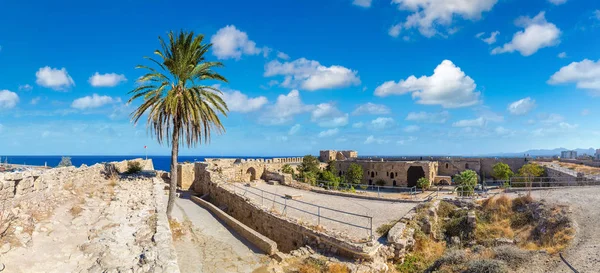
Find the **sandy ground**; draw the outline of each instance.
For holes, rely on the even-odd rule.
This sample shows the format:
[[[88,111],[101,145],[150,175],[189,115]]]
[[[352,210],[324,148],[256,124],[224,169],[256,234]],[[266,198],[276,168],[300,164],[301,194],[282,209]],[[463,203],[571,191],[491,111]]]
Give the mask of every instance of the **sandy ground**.
[[[275,209],[282,214],[284,210],[284,206],[273,202],[273,197],[278,202],[283,203],[285,199],[264,193],[264,200],[261,198],[259,189],[280,195],[290,194],[293,195],[301,195],[300,201],[309,203],[337,210],[363,215],[368,215],[373,217],[373,232],[376,237],[377,235],[375,231],[378,227],[391,221],[400,219],[402,217],[418,204],[414,203],[407,203],[384,201],[378,201],[316,193],[280,185],[271,185],[260,182],[254,188],[250,190],[259,196],[248,193],[245,195],[257,204],[262,205],[270,209]],[[370,227],[369,220],[363,217],[341,213],[322,208],[320,210],[316,207],[291,200],[287,200],[288,207],[285,211],[287,216],[307,222],[313,225],[319,224],[319,218],[296,209],[299,209],[326,217],[364,227]],[[359,239],[367,238],[370,234],[368,230],[351,226],[327,219],[321,218],[320,224],[326,229],[344,233],[352,238]]]
[[[262,266],[268,264],[269,258],[245,240],[229,229],[210,212],[187,199],[183,192],[181,198],[176,200],[176,206],[173,211],[173,216],[186,225],[186,232],[184,236],[174,241],[174,243],[177,253],[179,266],[182,273],[201,272],[209,273],[216,272],[240,272],[249,273]],[[165,203],[169,197],[165,196]]]

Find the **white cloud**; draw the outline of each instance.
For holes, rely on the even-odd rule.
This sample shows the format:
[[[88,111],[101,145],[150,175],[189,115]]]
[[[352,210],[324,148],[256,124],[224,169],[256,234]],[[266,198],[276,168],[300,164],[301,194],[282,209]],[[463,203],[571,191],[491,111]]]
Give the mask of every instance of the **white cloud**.
[[[590,114],[590,110],[588,109],[583,109],[580,114],[583,116],[586,116]]]
[[[277,54],[277,57],[284,60],[288,60],[290,58],[289,55],[283,52],[279,51]]]
[[[525,29],[514,34],[511,42],[505,44],[501,47],[494,48],[491,53],[496,54],[518,51],[524,56],[529,56],[535,53],[542,48],[558,45],[560,41],[561,30],[557,28],[554,24],[547,22],[545,18],[545,12],[541,12],[533,18],[523,17],[518,18],[515,23],[516,25],[524,28]]]
[[[295,124],[295,125],[291,127],[288,133],[288,135],[294,135],[301,129],[301,125],[299,124]]]
[[[391,127],[394,123],[394,119],[393,118],[385,117],[380,117],[371,121],[371,126],[375,129],[379,129],[379,130]]]
[[[34,88],[31,85],[27,84],[23,85],[19,85],[18,90],[21,91],[30,91]]]
[[[505,128],[501,126],[499,126],[495,128],[494,131],[497,135],[504,136],[511,136],[515,134],[516,133],[512,130]]]
[[[451,27],[454,19],[458,17],[468,20],[476,20],[480,18],[483,13],[491,10],[498,0],[446,0],[442,1],[438,0],[392,0],[392,3],[397,4],[399,9],[412,12],[402,24],[404,29],[416,28],[423,36],[430,37],[444,32],[451,33],[455,32],[457,28]],[[441,28],[447,29],[444,31],[440,31]]]
[[[372,3],[372,0],[353,0],[353,5],[359,6],[362,7],[367,8],[371,7]]]
[[[558,54],[557,57],[562,59],[567,58],[567,54],[566,52],[562,52]]]
[[[336,108],[333,104],[329,103],[321,103],[315,107],[312,111],[311,116],[311,121],[316,122],[319,126],[324,127],[336,127],[343,126],[348,124],[349,115],[342,112]]]
[[[431,113],[420,111],[422,112],[410,112],[405,119],[405,120],[429,123],[444,123],[449,119],[450,115],[448,111],[444,111],[436,113]]]
[[[81,98],[75,99],[71,105],[71,107],[77,109],[82,110],[101,107],[102,106],[113,103],[120,102],[120,99],[116,99],[109,96],[101,96],[97,94],[93,94],[92,96],[86,96]]]
[[[400,95],[412,92],[412,97],[418,99],[416,103],[428,105],[441,105],[445,108],[454,108],[470,106],[480,103],[480,92],[475,91],[476,85],[473,79],[468,76],[458,67],[448,60],[445,60],[435,68],[433,75],[429,76],[422,76],[418,78],[413,75],[404,80],[398,82],[390,81],[384,83],[376,88],[375,95],[382,97],[390,95]]]
[[[575,83],[577,88],[584,89],[592,91],[592,94],[600,95],[600,60],[595,62],[587,59],[580,62],[573,62],[570,64],[561,68],[558,72],[554,73],[549,80],[548,83],[554,85],[568,83]]]
[[[476,37],[483,41],[484,42],[490,45],[493,44],[497,41],[497,35],[501,34],[500,33],[499,31],[493,31],[488,38],[485,38],[482,36],[486,34],[483,32],[477,34]]]
[[[564,121],[565,119],[564,117],[558,114],[541,114],[540,113],[539,118],[542,123],[550,124],[554,124],[559,123]]]
[[[577,128],[579,126],[576,124],[571,124],[564,122],[560,122],[558,125],[560,128],[568,130]]]
[[[283,94],[279,95],[274,105],[270,106],[261,118],[261,122],[273,125],[284,124],[292,120],[295,115],[303,113],[310,111],[314,108],[312,105],[305,105],[301,100],[298,90],[292,90],[286,95]]]
[[[39,69],[36,73],[36,83],[41,86],[53,89],[59,91],[63,91],[75,85],[73,80],[65,68],[57,69],[47,66]]]
[[[211,39],[213,54],[219,59],[231,59],[231,58],[239,60],[244,55],[256,55],[261,53],[262,49],[258,48],[255,42],[249,39],[247,34],[239,30],[233,25],[228,25],[216,31],[218,32],[211,37]]]
[[[370,103],[363,104],[359,106],[353,111],[353,115],[370,114],[377,115],[381,115],[390,114],[391,112],[392,111],[388,107],[384,105],[371,103],[369,102]]]
[[[595,19],[600,20],[600,10],[596,10],[595,9],[594,14]]]
[[[402,25],[401,24],[397,24],[392,26],[391,26],[388,31],[388,35],[393,36],[391,37],[397,38],[400,34],[402,29]]]
[[[402,139],[395,142],[399,145],[404,145],[409,143],[410,142],[416,141],[419,138],[412,136],[405,139]]]
[[[41,97],[36,97],[34,98],[30,101],[31,106],[32,105],[37,105],[41,99]]]
[[[403,130],[403,131],[408,133],[412,133],[416,132],[420,130],[420,127],[415,125],[408,125],[410,126],[406,126]]]
[[[10,109],[15,107],[19,101],[19,97],[16,92],[12,92],[8,90],[1,90],[0,93],[0,109]]]
[[[328,137],[330,137],[338,134],[339,130],[338,128],[333,128],[335,129],[330,129],[323,131],[321,131],[318,135],[319,138]]]
[[[382,144],[389,143],[389,140],[382,139],[380,138],[376,138],[375,136],[371,135],[369,136],[368,136],[364,143],[365,144],[374,144],[372,143],[378,144]]]
[[[110,73],[103,74],[99,74],[97,71],[94,75],[89,78],[89,83],[94,87],[113,87],[119,84],[120,83],[127,81],[126,77],[122,74]]]
[[[534,109],[536,105],[535,100],[533,100],[529,97],[522,99],[509,104],[507,109],[511,114],[516,115],[524,115],[528,113],[533,109]]]
[[[233,112],[247,113],[259,110],[268,103],[268,99],[266,97],[262,96],[251,98],[237,90],[233,90],[226,88],[222,88],[217,85],[213,86],[223,91],[223,98],[227,105],[229,110]]]
[[[549,0],[547,1],[555,5],[559,5],[563,4],[567,2],[567,0]]]
[[[483,127],[486,123],[486,119],[482,117],[479,117],[479,118],[468,120],[460,120],[452,124],[453,127]]]
[[[362,122],[357,122],[351,125],[353,126],[351,127],[356,128],[360,128],[364,127],[364,123]]]
[[[287,88],[299,88],[310,91],[322,89],[330,89],[347,87],[353,85],[359,85],[361,82],[357,74],[358,72],[354,71],[342,66],[334,65],[327,67],[322,65],[316,61],[302,58],[289,62],[282,62],[274,60],[266,64],[264,76],[269,77],[281,75],[286,78],[280,85]]]

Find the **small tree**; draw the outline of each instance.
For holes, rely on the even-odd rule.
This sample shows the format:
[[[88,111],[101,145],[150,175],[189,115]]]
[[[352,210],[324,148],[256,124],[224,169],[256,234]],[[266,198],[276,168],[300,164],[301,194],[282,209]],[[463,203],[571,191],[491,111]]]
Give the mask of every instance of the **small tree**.
[[[379,179],[375,181],[375,184],[378,186],[385,186],[386,184],[385,180],[381,179]]]
[[[341,179],[333,173],[329,171],[325,170],[327,171],[323,171],[320,175],[320,180],[329,183],[327,184],[333,187],[333,188],[337,188],[339,185]]]
[[[70,157],[66,157],[64,155],[61,159],[60,164],[59,162],[58,167],[66,167],[73,166],[71,160],[71,158]]]
[[[351,184],[360,184],[364,174],[363,175],[363,170],[361,166],[355,163],[351,163],[349,166],[345,176],[347,182]]]
[[[286,164],[282,166],[282,172],[288,174],[292,174],[292,176],[295,172],[293,168],[288,164]]]
[[[527,185],[527,186],[531,187],[531,183],[535,177],[538,177],[543,176],[544,172],[544,168],[541,166],[535,163],[530,163],[523,165],[519,170],[518,175],[524,178]]]
[[[426,190],[428,190],[430,186],[430,182],[426,177],[422,177],[417,180],[417,187],[425,191]]]
[[[336,161],[334,160],[330,160],[327,162],[327,166],[325,170],[326,170],[334,174],[336,174],[338,171],[335,165]]]
[[[306,155],[305,157],[304,155],[303,161],[298,168],[299,173],[304,173],[311,172],[317,175],[320,171],[319,165],[320,165],[318,158],[314,156],[310,155]]]
[[[136,161],[129,161],[127,164],[127,169],[126,174],[135,174],[140,173],[143,169],[140,162]]]
[[[512,170],[510,168],[508,164],[502,162],[498,162],[500,163],[497,163],[493,166],[492,175],[496,180],[509,180],[514,174]]]
[[[475,186],[477,185],[478,181],[478,176],[476,172],[472,170],[465,170],[454,177],[454,179],[459,186],[455,189],[457,190],[459,195],[466,195],[468,196],[473,195]]]
[[[317,182],[317,174],[313,172],[304,172],[303,174],[304,182],[314,186]]]

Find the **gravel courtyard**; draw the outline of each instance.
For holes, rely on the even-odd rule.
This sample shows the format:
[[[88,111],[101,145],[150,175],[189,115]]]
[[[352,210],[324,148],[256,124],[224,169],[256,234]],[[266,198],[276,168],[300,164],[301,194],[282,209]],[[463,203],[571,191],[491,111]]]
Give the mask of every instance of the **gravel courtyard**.
[[[280,203],[284,203],[285,199],[266,192],[273,193],[279,195],[300,195],[299,201],[321,206],[320,213],[318,207],[287,199],[287,208],[284,212],[288,217],[295,218],[313,225],[319,224],[318,217],[298,210],[299,209],[315,214],[321,214],[321,225],[327,230],[341,232],[350,237],[356,239],[362,239],[367,238],[370,234],[368,229],[359,228],[363,227],[367,228],[370,227],[369,219],[362,217],[329,210],[324,207],[360,215],[367,215],[373,217],[373,235],[377,236],[375,230],[380,226],[394,220],[398,220],[416,206],[416,203],[408,203],[370,200],[316,193],[280,185],[270,185],[260,181],[255,187],[248,187],[238,184],[239,187],[249,190],[244,195],[257,204],[275,210],[282,214],[284,211],[284,206],[273,202],[273,200]],[[359,226],[355,227],[345,224],[322,218],[324,217],[329,218]],[[266,191],[262,199],[260,190]],[[239,188],[236,190],[239,194],[243,194]]]

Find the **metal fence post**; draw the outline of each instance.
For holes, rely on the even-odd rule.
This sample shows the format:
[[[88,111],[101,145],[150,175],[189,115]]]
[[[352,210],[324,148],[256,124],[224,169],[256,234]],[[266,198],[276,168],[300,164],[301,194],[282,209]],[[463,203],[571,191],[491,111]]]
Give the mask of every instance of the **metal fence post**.
[[[320,227],[320,208],[322,207],[318,206],[318,224]]]
[[[380,197],[380,187],[379,186],[377,187],[378,191],[378,197]]]

